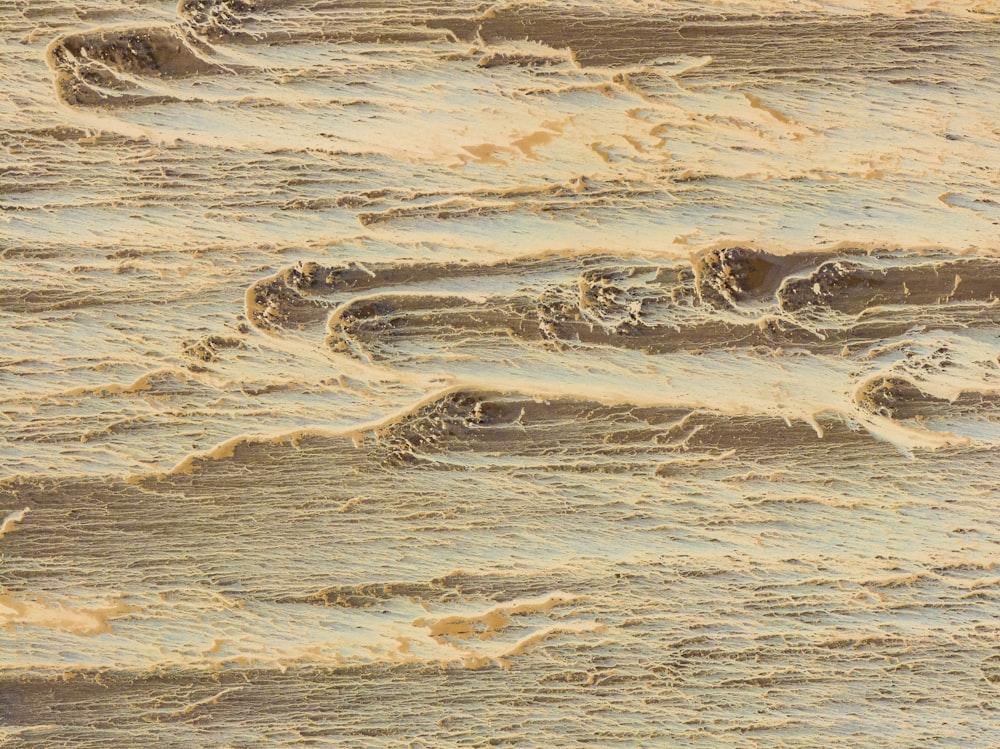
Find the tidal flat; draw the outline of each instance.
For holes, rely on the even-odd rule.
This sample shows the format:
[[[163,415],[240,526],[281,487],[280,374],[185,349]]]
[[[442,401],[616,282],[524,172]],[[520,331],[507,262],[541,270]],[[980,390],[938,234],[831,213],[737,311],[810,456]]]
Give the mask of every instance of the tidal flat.
[[[9,0],[0,4],[0,747],[762,747],[996,747],[1000,741],[1000,11],[994,2],[911,0],[513,0]]]

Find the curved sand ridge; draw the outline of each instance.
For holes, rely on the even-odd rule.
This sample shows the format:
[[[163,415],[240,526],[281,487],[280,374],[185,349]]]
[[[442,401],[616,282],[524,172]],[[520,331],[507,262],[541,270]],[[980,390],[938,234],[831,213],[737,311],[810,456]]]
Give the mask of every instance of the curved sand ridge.
[[[871,678],[894,679],[889,658],[967,662],[993,675],[975,603],[994,594],[996,566],[954,557],[943,529],[914,557],[904,530],[942,517],[929,498],[941,481],[964,500],[949,506],[948,526],[976,535],[992,515],[983,471],[996,451],[954,452],[950,461],[914,475],[911,459],[833,421],[822,440],[809,429],[686,411],[455,391],[375,430],[358,444],[346,437],[303,436],[296,444],[244,443],[226,460],[206,461],[198,470],[132,484],[96,479],[23,481],[5,488],[34,510],[9,550],[19,559],[44,551],[55,564],[24,578],[48,612],[59,608],[66,629],[13,621],[36,642],[33,674],[7,693],[22,725],[40,725],[39,706],[73,697],[79,715],[108,714],[107,689],[131,702],[130,683],[163,698],[160,721],[200,715],[261,724],[246,711],[273,693],[308,691],[322,715],[337,713],[345,681],[382,694],[391,713],[446,679],[450,698],[474,695],[488,711],[514,684],[542,697],[572,696],[583,708],[608,700],[665,699],[683,688],[701,709],[782,687],[819,708],[831,689],[861,690]],[[69,671],[54,654],[91,632],[78,629],[88,611],[101,613],[102,648]],[[60,497],[68,492],[79,499],[74,521],[102,539],[88,548],[58,530]],[[925,615],[898,635],[866,622],[872,615],[894,617],[929,600]],[[56,605],[79,575],[90,576],[75,598],[92,589],[89,605]],[[909,688],[941,690],[941,678],[922,670]],[[690,622],[705,616],[733,631],[691,631]],[[385,725],[364,710],[351,713],[361,730]],[[124,596],[116,607],[97,605],[104,585]],[[154,714],[140,708],[119,713],[125,727]],[[745,670],[757,658],[794,667]],[[236,685],[244,692],[221,695],[210,711],[200,703]],[[535,709],[529,730],[543,730],[549,718]],[[267,504],[253,499],[262,480],[269,486]],[[124,568],[100,563],[125,555],[132,561]],[[294,559],[275,556],[287,543],[297,548]],[[24,574],[15,563],[8,584],[17,587]],[[969,686],[960,669],[955,688],[954,698]],[[836,550],[820,529],[837,527]],[[192,568],[175,561],[197,548]],[[888,486],[876,480],[888,469],[897,477]],[[844,682],[844,668],[867,674]],[[898,530],[891,538],[880,533],[887,521]],[[701,686],[707,672],[724,681]],[[867,552],[877,535],[880,556]],[[474,543],[486,529],[490,544]]]
[[[313,211],[317,227],[349,217],[393,239],[415,234],[430,241],[484,242],[473,225],[486,218],[497,227],[485,241],[519,228],[554,250],[575,244],[596,247],[625,230],[642,249],[687,242],[700,248],[726,237],[800,249],[848,239],[860,246],[949,247],[983,252],[995,243],[997,213],[988,168],[997,162],[992,117],[975,87],[941,82],[979,80],[991,66],[993,24],[973,20],[978,14],[838,15],[835,35],[822,12],[775,16],[673,7],[633,9],[533,3],[503,6],[372,3],[206,2],[180,3],[178,21],[164,26],[107,26],[68,34],[51,43],[48,55],[62,99],[77,108],[78,122],[163,143],[192,142],[215,148],[322,153],[349,172],[388,158],[390,173],[374,180],[379,189],[359,189],[348,176],[334,192],[258,181],[249,211]],[[571,227],[556,245],[543,217],[565,211]],[[403,182],[390,166],[398,160],[414,178],[409,190],[386,188]],[[744,199],[760,207],[752,222],[738,217]],[[573,219],[584,213],[601,228]],[[470,116],[479,111],[495,112],[489,119]]]
[[[487,264],[301,265],[253,285],[247,294],[247,319],[271,334],[317,330],[326,317],[326,343],[336,351],[394,369],[440,373],[483,388],[493,383],[519,381],[531,392],[548,395],[601,392],[603,399],[700,407],[729,413],[764,412],[811,421],[822,412],[840,413],[901,446],[947,444],[968,439],[945,430],[938,436],[916,426],[889,428],[889,412],[854,391],[892,371],[908,372],[914,387],[956,403],[954,414],[971,415],[974,435],[996,441],[989,409],[974,412],[957,404],[963,393],[996,393],[998,362],[994,352],[999,303],[995,260],[927,254],[845,252],[780,256],[736,247],[705,252],[688,262],[600,255],[546,255]],[[939,419],[949,424],[944,405]],[[491,293],[479,291],[488,280]]]

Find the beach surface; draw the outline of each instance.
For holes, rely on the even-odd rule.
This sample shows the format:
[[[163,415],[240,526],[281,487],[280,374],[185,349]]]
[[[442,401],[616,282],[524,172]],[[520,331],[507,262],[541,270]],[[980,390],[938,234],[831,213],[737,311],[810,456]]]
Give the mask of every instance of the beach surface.
[[[0,4],[0,746],[9,747],[814,747],[995,747],[1000,745],[1000,11],[993,2],[523,0],[519,2],[342,0],[11,0]]]

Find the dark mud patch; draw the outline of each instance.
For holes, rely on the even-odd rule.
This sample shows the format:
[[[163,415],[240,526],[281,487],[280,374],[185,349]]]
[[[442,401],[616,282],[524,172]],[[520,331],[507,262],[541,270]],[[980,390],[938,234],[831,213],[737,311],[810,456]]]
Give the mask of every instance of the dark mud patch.
[[[173,100],[169,95],[149,93],[140,82],[143,77],[158,79],[175,79],[211,73],[221,73],[227,69],[207,59],[208,50],[177,27],[158,27],[106,29],[66,35],[55,40],[48,46],[47,59],[55,74],[57,91],[62,101],[75,106],[109,106],[139,103],[145,104]]]

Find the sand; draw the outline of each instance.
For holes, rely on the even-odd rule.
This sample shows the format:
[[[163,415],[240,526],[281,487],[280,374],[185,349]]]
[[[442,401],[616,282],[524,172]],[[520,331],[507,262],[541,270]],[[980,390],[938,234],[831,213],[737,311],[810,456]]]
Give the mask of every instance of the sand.
[[[818,0],[427,2],[278,0],[13,0],[0,10],[0,745],[15,747],[503,746],[696,747],[986,747],[1000,744],[1000,524],[1000,210],[999,15],[993,2]]]

